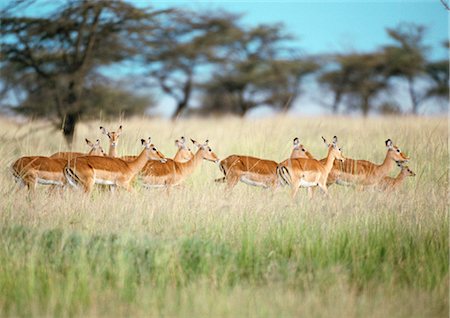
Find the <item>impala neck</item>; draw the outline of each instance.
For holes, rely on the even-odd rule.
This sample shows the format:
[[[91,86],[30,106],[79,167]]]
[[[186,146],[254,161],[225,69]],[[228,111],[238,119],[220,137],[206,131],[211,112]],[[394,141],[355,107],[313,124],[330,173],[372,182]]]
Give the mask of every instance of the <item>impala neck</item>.
[[[405,174],[403,170],[397,175],[397,176],[394,181],[396,185],[397,184],[401,184],[404,180],[406,177],[406,172]]]
[[[376,174],[381,177],[386,176],[390,173],[394,166],[394,161],[390,156],[390,150],[388,150],[386,154],[386,156],[382,164],[378,166],[377,172]]]
[[[132,170],[133,174],[135,174],[142,170],[148,160],[148,157],[147,152],[150,150],[146,148],[144,148],[140,154],[140,155],[135,158],[135,159],[128,162],[128,167]]]
[[[314,159],[314,156],[308,151],[305,152],[305,153],[308,158],[310,159]]]
[[[114,146],[110,144],[109,150],[109,154],[107,154],[111,157],[116,157],[117,155],[116,149],[116,145],[114,145]]]
[[[183,163],[178,163],[182,174],[187,175],[192,173],[201,162],[203,159],[202,154],[202,150],[200,149],[198,149],[194,156],[188,161]]]
[[[334,161],[335,161],[335,156],[332,150],[332,146],[330,146],[328,150],[328,155],[327,153],[326,161],[324,166],[327,176],[331,170],[332,170]]]

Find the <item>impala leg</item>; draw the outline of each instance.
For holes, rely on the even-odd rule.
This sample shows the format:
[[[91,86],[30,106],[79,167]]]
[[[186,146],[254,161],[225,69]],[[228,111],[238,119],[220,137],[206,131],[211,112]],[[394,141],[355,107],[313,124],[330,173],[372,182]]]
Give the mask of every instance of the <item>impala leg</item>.
[[[313,198],[315,190],[315,187],[308,187],[308,198],[311,199]]]
[[[132,191],[133,193],[133,188],[130,182],[129,182],[124,185],[124,186],[127,191],[131,193]]]
[[[329,198],[330,196],[328,192],[328,190],[326,184],[319,184],[318,186],[320,187],[323,192],[324,192],[325,196]]]
[[[87,193],[91,193],[93,189],[95,182],[93,178],[88,178],[87,180],[83,181],[83,188],[86,194]]]
[[[236,185],[239,181],[239,177],[235,175],[229,175],[226,177],[227,189],[229,191],[231,191]]]
[[[295,199],[296,196],[300,186],[300,183],[298,182],[292,182],[291,187],[292,188],[291,195],[292,199]]]

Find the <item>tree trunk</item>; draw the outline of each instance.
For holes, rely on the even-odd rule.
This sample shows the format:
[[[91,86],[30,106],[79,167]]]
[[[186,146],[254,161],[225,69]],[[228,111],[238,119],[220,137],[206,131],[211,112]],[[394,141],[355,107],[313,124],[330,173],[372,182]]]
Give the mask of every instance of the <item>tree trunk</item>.
[[[336,92],[332,106],[332,112],[333,114],[337,114],[338,112],[341,99],[342,95],[341,92]]]
[[[187,106],[187,102],[184,100],[180,102],[176,104],[178,105],[177,106],[176,109],[173,115],[172,116],[172,120],[176,121],[181,114],[186,108]]]
[[[409,93],[412,105],[412,114],[416,115],[418,112],[418,103],[419,105],[418,99],[416,93],[414,89],[414,79],[412,78],[408,78],[408,85]]]
[[[178,102],[177,107],[173,115],[172,116],[172,120],[176,120],[187,107],[189,102],[192,90],[192,73],[190,72],[189,71],[187,80],[183,88],[183,98],[182,100]]]
[[[367,117],[370,110],[370,97],[368,96],[364,96],[362,102],[361,108],[363,116],[366,117]]]
[[[66,114],[65,118],[63,120],[62,128],[64,137],[69,147],[70,148],[71,148],[73,141],[75,129],[76,125],[78,121],[78,114],[72,113],[68,113],[70,114]]]
[[[78,86],[75,81],[70,81],[66,101],[66,109],[69,111],[66,111],[62,120],[62,124],[63,134],[66,141],[70,149],[73,142],[75,127],[78,121],[81,112],[78,108],[78,97],[77,90]]]

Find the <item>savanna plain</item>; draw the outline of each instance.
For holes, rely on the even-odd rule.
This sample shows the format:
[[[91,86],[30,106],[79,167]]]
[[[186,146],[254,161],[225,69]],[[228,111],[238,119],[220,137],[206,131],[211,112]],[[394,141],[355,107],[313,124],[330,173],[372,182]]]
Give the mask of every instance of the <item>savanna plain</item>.
[[[307,199],[307,190],[301,190],[293,202],[286,186],[274,192],[239,183],[230,194],[213,179],[223,177],[217,165],[204,161],[182,186],[167,193],[161,189],[143,189],[137,180],[133,192],[119,191],[112,193],[100,188],[88,196],[78,191],[49,192],[47,186],[38,186],[37,192],[30,196],[25,189],[18,191],[8,167],[14,160],[23,155],[48,155],[66,148],[63,138],[49,123],[37,121],[18,124],[11,120],[0,118],[0,316],[56,316],[60,317],[87,316],[244,317],[449,317],[448,119],[444,117],[423,118],[411,117],[374,118],[320,117],[304,118],[278,117],[269,119],[244,120],[231,118],[213,120],[190,119],[173,122],[160,119],[133,119],[121,121],[123,131],[118,147],[118,154],[136,154],[141,151],[140,140],[149,136],[162,153],[171,158],[175,152],[174,139],[184,136],[203,142],[207,137],[212,150],[222,159],[232,154],[243,154],[281,161],[289,156],[293,138],[297,136],[313,155],[322,159],[327,153],[320,136],[330,139],[337,134],[344,156],[381,163],[386,153],[385,140],[391,138],[411,159],[408,166],[418,175],[408,178],[396,193],[366,191],[335,185],[329,187],[330,199],[317,192],[312,200]],[[99,125],[115,130],[120,122],[89,122],[78,125],[74,144],[75,151],[88,151],[83,138],[101,139],[104,149],[108,148],[107,137],[100,134]],[[400,169],[395,167],[390,176],[396,176]]]

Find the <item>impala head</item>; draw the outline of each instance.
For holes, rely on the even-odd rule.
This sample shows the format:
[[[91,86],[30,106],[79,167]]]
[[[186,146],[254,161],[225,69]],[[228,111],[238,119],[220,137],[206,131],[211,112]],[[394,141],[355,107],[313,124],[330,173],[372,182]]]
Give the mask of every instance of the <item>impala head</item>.
[[[209,161],[213,161],[213,162],[217,163],[221,160],[218,157],[212,150],[208,144],[209,140],[206,140],[204,144],[201,144],[192,139],[191,138],[192,143],[196,146],[198,147],[198,152],[201,152],[202,158]]]
[[[178,150],[174,159],[175,161],[186,162],[184,161],[189,161],[194,155],[191,150],[186,144],[186,139],[182,136],[179,140],[175,140],[175,144],[178,148]]]
[[[103,134],[107,135],[110,141],[110,146],[112,147],[116,147],[118,142],[119,136],[121,135],[122,131],[122,125],[120,125],[119,129],[116,131],[110,132],[104,127],[100,126],[100,130],[101,130]]]
[[[150,160],[159,160],[162,162],[167,162],[167,160],[163,154],[157,150],[157,149],[154,144],[151,143],[151,137],[149,137],[148,140],[142,139],[141,140],[142,145],[145,147],[147,155],[147,158]]]
[[[307,149],[301,144],[299,138],[295,137],[293,141],[293,147],[291,155],[291,158],[309,158],[309,153]]]
[[[91,155],[107,156],[100,144],[100,140],[98,138],[95,143],[92,143],[91,141],[86,138],[85,139],[85,140],[88,146],[92,148],[91,149],[88,154]]]
[[[337,144],[337,140],[338,141],[336,136],[334,136],[331,144],[327,143],[326,139],[323,136],[322,138],[324,142],[327,146],[330,152],[334,155],[335,159],[340,160],[343,162],[345,161],[345,157],[342,154],[342,148],[339,148]]]
[[[392,139],[389,139],[385,141],[386,146],[388,149],[388,154],[390,158],[398,163],[404,163],[408,162],[409,158],[404,154],[402,152],[399,147],[395,146],[391,140]]]
[[[413,177],[417,175],[407,166],[401,163],[397,163],[397,164],[401,169],[401,173],[406,176],[411,176]]]

